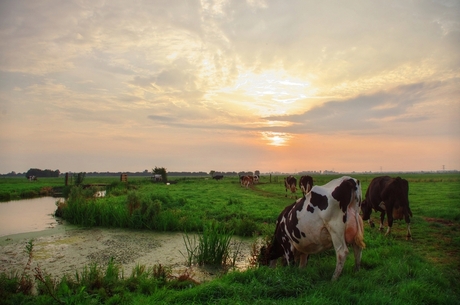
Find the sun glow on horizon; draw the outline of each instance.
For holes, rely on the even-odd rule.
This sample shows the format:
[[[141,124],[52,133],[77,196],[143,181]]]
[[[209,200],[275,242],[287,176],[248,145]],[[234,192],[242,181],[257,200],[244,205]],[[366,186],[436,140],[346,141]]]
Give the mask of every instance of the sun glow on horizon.
[[[288,133],[270,132],[262,132],[262,137],[265,142],[268,142],[268,145],[275,146],[287,146],[287,141],[293,137],[289,134]]]

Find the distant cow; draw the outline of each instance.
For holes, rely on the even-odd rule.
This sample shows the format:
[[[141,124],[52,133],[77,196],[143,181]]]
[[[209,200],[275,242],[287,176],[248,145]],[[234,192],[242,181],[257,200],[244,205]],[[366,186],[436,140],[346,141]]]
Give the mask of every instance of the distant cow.
[[[222,175],[214,175],[212,178],[216,180],[220,180],[223,179],[224,176]]]
[[[292,196],[294,196],[294,198],[297,198],[296,193],[296,186],[297,182],[296,178],[292,176],[289,176],[284,179],[285,188],[286,192],[285,197],[287,197],[288,188],[290,190],[291,194],[290,194],[290,198],[292,198]],[[295,195],[291,195],[293,194]]]
[[[301,176],[301,177],[299,181],[299,186],[302,192],[303,196],[304,196],[310,191],[313,186],[313,179],[310,175]]]
[[[152,180],[156,182],[158,182],[162,181],[162,175],[160,174],[155,174],[151,177],[151,181]]]
[[[259,176],[258,175],[254,175],[253,178],[253,183],[256,184],[259,182]]]
[[[313,186],[310,192],[283,210],[278,219],[273,242],[269,250],[270,266],[274,267],[278,258],[282,256],[288,264],[298,256],[300,260],[300,268],[305,267],[309,255],[321,252],[331,248],[335,248],[337,261],[335,270],[331,280],[336,280],[340,275],[349,251],[346,243],[353,245],[355,261],[355,270],[359,270],[360,266],[362,251],[365,247],[363,235],[363,223],[359,214],[362,195],[360,182],[356,179],[346,176],[334,180],[322,186]]]
[[[386,235],[390,233],[394,218],[395,219],[402,219],[404,218],[407,224],[407,234],[406,239],[411,239],[410,222],[410,217],[412,217],[412,213],[409,204],[408,194],[409,192],[409,186],[408,181],[399,177],[395,178],[392,178],[388,176],[380,176],[382,177],[377,177],[372,180],[366,192],[365,198],[362,204],[363,220],[368,220],[370,225],[373,227],[374,225],[370,218],[373,208],[376,212],[380,212],[380,225],[379,229],[383,231],[385,214],[387,214],[388,220],[388,227]]]
[[[252,185],[254,181],[253,180],[253,176],[249,176],[248,174],[248,176],[244,176],[240,177],[240,180],[241,186],[248,188],[251,184]]]

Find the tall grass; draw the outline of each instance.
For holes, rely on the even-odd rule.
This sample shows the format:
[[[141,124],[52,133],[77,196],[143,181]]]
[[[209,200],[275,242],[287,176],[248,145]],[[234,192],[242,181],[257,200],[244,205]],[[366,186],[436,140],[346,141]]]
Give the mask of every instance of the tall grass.
[[[222,266],[230,263],[234,265],[235,260],[231,260],[230,245],[233,234],[233,231],[227,231],[225,227],[221,226],[216,222],[210,222],[204,226],[202,234],[190,236],[188,233],[184,234],[184,241],[187,253],[187,261],[189,265],[193,264],[204,265]]]

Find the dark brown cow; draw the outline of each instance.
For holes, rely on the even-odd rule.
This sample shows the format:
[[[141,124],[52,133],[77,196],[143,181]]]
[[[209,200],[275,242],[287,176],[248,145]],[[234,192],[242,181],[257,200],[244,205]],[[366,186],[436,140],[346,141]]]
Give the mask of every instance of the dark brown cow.
[[[337,261],[332,280],[336,280],[340,276],[347,256],[349,252],[347,244],[352,244],[355,258],[355,269],[359,271],[362,251],[365,246],[363,238],[363,223],[359,213],[362,194],[359,180],[346,176],[334,180],[322,186],[314,186],[309,193],[284,209],[278,217],[274,238],[269,253],[270,266],[275,266],[278,258],[282,256],[289,265],[292,260],[299,258],[299,267],[305,267],[309,254],[319,253],[331,248],[335,248]]]
[[[296,187],[297,182],[296,178],[290,175],[284,179],[285,188],[286,192],[285,197],[287,197],[287,195],[288,189],[289,189],[291,193],[290,197],[291,199],[293,195],[295,199],[297,198],[296,193],[297,188]]]
[[[388,220],[388,228],[386,234],[387,236],[391,231],[391,229],[394,219],[402,219],[404,218],[407,224],[407,234],[406,239],[411,239],[410,222],[410,217],[412,217],[412,213],[409,206],[409,201],[408,197],[409,187],[408,181],[399,177],[395,178],[391,178],[390,176],[380,176],[382,177],[377,177],[372,180],[366,192],[365,198],[362,204],[363,220],[368,220],[370,225],[373,227],[374,225],[370,218],[373,209],[378,212],[380,212],[380,225],[379,229],[383,231],[385,214],[387,214]]]
[[[303,176],[302,175],[299,181],[299,186],[304,196],[310,191],[313,186],[313,179],[311,176],[307,175]]]

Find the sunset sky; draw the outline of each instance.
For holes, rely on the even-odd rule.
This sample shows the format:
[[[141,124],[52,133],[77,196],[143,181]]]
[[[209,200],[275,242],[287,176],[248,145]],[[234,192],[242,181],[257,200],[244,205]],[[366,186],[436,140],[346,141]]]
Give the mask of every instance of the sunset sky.
[[[45,1],[0,0],[0,173],[24,172],[31,168],[78,172],[107,171],[149,171],[156,166],[172,171],[228,171],[295,172],[307,170],[364,171],[428,171],[460,169],[460,1],[441,0],[427,1],[286,1],[282,0],[200,1],[185,0],[119,1],[88,0]]]

